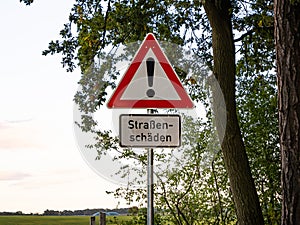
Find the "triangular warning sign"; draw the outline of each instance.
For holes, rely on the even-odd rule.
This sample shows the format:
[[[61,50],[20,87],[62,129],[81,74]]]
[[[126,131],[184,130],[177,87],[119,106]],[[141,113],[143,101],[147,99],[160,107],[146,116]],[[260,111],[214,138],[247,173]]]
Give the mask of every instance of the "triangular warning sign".
[[[179,79],[162,50],[159,44],[153,34],[148,34],[136,54],[133,60],[124,75],[109,101],[107,105],[110,108],[192,108],[194,107],[193,103],[183,87]]]

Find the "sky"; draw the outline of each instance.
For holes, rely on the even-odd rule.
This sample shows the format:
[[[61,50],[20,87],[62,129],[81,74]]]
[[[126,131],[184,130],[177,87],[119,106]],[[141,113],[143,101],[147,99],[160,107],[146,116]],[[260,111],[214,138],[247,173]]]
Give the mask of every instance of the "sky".
[[[0,44],[0,192],[0,211],[21,211],[27,213],[41,213],[47,209],[62,210],[66,209],[71,210],[89,208],[114,208],[118,206],[118,201],[104,191],[111,191],[119,186],[98,175],[89,167],[81,155],[74,136],[73,123],[73,97],[78,87],[77,83],[80,77],[79,69],[72,73],[67,73],[60,63],[61,55],[47,56],[42,56],[42,51],[46,49],[50,41],[59,38],[59,32],[67,21],[70,10],[73,4],[73,0],[37,0],[30,6],[26,6],[17,0],[0,1],[0,23],[1,27]]]

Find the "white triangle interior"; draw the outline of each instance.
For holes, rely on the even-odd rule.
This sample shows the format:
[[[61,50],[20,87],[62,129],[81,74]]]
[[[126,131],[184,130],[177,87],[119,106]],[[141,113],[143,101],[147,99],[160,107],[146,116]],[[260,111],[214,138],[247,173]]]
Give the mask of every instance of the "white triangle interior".
[[[153,49],[149,49],[138,69],[133,77],[131,81],[126,88],[122,96],[121,95],[121,100],[181,100],[171,81],[166,74],[152,50]],[[153,84],[152,88],[149,86],[147,73],[146,60],[151,56],[155,61],[154,71]],[[146,93],[148,89],[152,89],[155,91],[155,95],[152,97],[148,97]]]

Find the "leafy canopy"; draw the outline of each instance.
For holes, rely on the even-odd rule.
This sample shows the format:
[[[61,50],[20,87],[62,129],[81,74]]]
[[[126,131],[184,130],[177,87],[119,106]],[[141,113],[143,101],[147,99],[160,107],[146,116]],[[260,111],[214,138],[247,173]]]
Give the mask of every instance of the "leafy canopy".
[[[161,41],[166,41],[183,46],[188,46],[199,59],[209,68],[213,69],[211,33],[210,27],[200,1],[172,0],[163,1],[113,0],[75,0],[68,21],[60,32],[61,39],[50,42],[48,48],[43,51],[43,55],[62,54],[62,64],[70,73],[79,65],[83,75],[80,83],[83,89],[75,95],[75,100],[81,110],[87,114],[102,106],[106,100],[108,87],[115,88],[115,82],[119,74],[115,67],[117,61],[125,58],[107,57],[107,54],[114,55],[114,50],[122,45],[126,45],[143,39],[147,33],[152,32]],[[240,123],[254,177],[262,204],[266,222],[270,224],[279,224],[280,184],[278,139],[277,130],[277,105],[274,68],[273,9],[273,0],[234,0],[230,9],[236,49],[237,101]],[[208,215],[214,210],[224,222],[228,212],[222,211],[222,205],[230,208],[230,192],[226,179],[222,180],[218,177],[226,176],[222,163],[221,157],[217,156],[209,168],[205,177],[194,177],[193,183],[204,187],[209,192],[201,192],[195,185],[189,186],[189,179],[182,179],[187,182],[182,184],[176,183],[180,177],[193,178],[192,165],[187,164],[179,171],[168,174],[168,183],[160,189],[160,204],[167,205],[169,209],[183,213],[180,218],[174,217],[175,221],[183,219],[182,215],[189,215],[186,207],[174,199],[177,194],[173,189],[179,185],[185,187],[181,191],[188,194],[182,197],[193,207],[193,214],[207,207],[198,208],[209,199],[214,199],[215,208],[206,210],[203,214]],[[182,66],[174,65],[178,74],[195,101],[207,102],[207,94],[202,91],[203,85],[186,71]],[[99,134],[98,147],[105,149],[117,149],[117,140],[110,136],[110,132],[95,130]],[[197,133],[199,137],[196,141],[193,149],[200,159],[203,155],[199,144],[208,142],[207,136],[202,135],[203,130]],[[82,130],[89,130],[96,127],[96,123],[86,114],[82,119]],[[27,5],[31,4],[34,0],[19,0]],[[134,50],[127,48],[128,57],[132,56]],[[132,155],[129,150],[124,152],[124,157]],[[101,59],[101,68],[97,64],[97,59]],[[208,181],[201,184],[197,183],[206,179]],[[211,113],[208,109],[208,117],[211,118]],[[96,73],[100,77],[93,77]]]

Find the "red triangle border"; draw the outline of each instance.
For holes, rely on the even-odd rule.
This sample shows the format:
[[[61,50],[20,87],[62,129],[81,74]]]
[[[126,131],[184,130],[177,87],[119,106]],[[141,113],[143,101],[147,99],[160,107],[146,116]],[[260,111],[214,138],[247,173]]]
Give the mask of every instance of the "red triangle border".
[[[107,104],[107,108],[194,108],[194,104],[186,92],[181,83],[178,77],[169,62],[162,50],[158,42],[153,34],[149,33],[141,45],[129,67],[123,76],[120,82]],[[123,94],[127,87],[131,81],[150,48],[151,48],[156,57],[167,76],[170,80],[180,99],[181,100],[147,100],[143,99],[131,100],[121,100]]]

